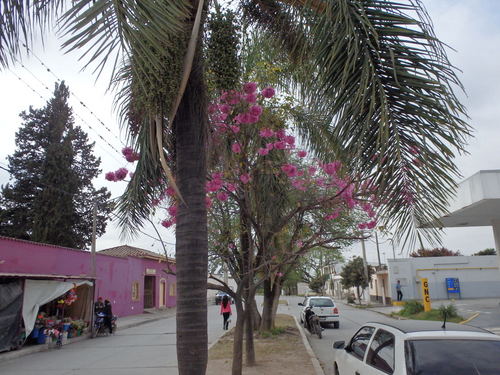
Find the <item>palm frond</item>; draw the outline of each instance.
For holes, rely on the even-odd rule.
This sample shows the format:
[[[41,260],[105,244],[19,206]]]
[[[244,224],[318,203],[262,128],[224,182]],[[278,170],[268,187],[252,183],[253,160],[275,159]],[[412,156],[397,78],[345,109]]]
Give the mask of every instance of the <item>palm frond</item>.
[[[301,72],[299,87],[303,102],[315,107],[315,111],[329,115],[332,121],[325,130],[350,160],[349,166],[355,174],[371,178],[378,187],[378,195],[389,199],[381,199],[380,211],[384,222],[396,231],[396,235],[411,246],[418,238],[416,228],[422,223],[432,222],[445,208],[455,189],[455,179],[460,175],[453,160],[457,153],[465,152],[466,141],[471,134],[471,128],[466,122],[466,112],[452,90],[462,88],[455,69],[446,57],[445,46],[435,37],[430,22],[420,1],[393,2],[384,0],[356,1],[352,0],[296,1],[277,1],[264,0],[256,2],[261,9],[270,9],[267,14],[280,14],[273,26],[260,13],[247,11],[245,15],[257,27],[281,42],[277,44],[300,60]],[[295,37],[291,43],[282,30],[288,25],[302,25],[301,33],[307,36],[307,45],[302,37]],[[429,240],[439,240],[438,230],[430,229],[422,233]],[[303,48],[308,54],[296,53]],[[252,6],[245,2],[244,6],[251,10]]]

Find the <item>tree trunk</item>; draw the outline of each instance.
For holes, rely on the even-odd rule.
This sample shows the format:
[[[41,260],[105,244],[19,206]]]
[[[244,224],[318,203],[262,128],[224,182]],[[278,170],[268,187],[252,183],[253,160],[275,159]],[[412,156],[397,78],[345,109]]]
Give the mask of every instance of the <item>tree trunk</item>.
[[[205,203],[206,161],[206,137],[207,133],[206,94],[203,78],[200,47],[195,55],[191,74],[174,122],[176,138],[176,168],[177,184],[185,204],[179,201],[176,230],[176,266],[177,300],[176,327],[178,368],[180,375],[205,375],[208,358],[207,343],[207,284],[208,264],[207,215]]]
[[[358,299],[359,304],[361,305],[361,299],[360,290],[359,286],[356,286],[357,291]]]
[[[241,299],[236,298],[235,301],[235,305],[237,312],[236,324],[234,330],[233,353],[232,371],[232,375],[242,375],[243,357],[243,339],[244,333],[245,313]]]
[[[249,284],[250,288],[246,299],[245,308],[245,325],[246,347],[245,345],[246,353],[246,362],[247,366],[254,366],[256,362],[255,356],[254,335],[253,316],[251,307],[252,303],[255,299],[255,289],[250,280]]]
[[[257,304],[254,297],[250,302],[250,309],[253,321],[253,323],[254,331],[259,329],[261,325],[261,315],[258,309]]]
[[[264,280],[264,297],[262,317],[261,324],[261,331],[266,331],[271,330],[274,326],[275,318],[277,310],[279,303],[279,299],[281,291],[281,286],[279,281],[275,281],[273,284],[270,280]]]

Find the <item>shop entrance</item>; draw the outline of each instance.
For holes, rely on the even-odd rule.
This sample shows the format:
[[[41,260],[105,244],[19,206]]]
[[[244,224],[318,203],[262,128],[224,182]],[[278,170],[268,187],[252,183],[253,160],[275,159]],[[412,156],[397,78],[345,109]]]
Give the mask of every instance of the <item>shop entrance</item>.
[[[145,309],[150,308],[154,308],[155,304],[154,303],[154,298],[155,276],[145,276],[144,289],[144,307]]]
[[[159,306],[161,307],[165,307],[166,305],[166,301],[165,297],[166,291],[166,284],[165,280],[161,280],[160,282],[159,299]]]

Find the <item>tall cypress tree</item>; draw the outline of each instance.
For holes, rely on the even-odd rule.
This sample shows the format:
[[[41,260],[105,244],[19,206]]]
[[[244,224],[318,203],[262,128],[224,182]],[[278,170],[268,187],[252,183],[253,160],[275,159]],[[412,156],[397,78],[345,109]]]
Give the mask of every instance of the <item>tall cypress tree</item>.
[[[28,112],[20,113],[23,123],[16,135],[16,151],[8,158],[12,181],[2,187],[0,198],[0,234],[7,236],[68,247],[83,248],[88,247],[91,242],[93,201],[97,202],[97,235],[103,234],[106,227],[106,221],[111,211],[111,206],[108,202],[110,194],[105,187],[96,191],[91,182],[100,172],[99,168],[101,160],[93,155],[94,143],[89,143],[87,134],[79,127],[74,125],[72,110],[68,104],[69,89],[63,82],[55,85],[54,95],[42,109],[35,109],[30,107]]]

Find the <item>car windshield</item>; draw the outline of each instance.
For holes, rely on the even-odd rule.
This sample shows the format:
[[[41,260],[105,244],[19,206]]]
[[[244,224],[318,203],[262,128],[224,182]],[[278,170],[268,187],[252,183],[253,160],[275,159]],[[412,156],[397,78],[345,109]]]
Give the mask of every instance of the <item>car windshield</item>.
[[[500,367],[500,341],[486,340],[460,339],[447,339],[429,340],[411,340],[406,342],[406,362],[407,370],[409,375],[498,375]]]
[[[333,307],[334,305],[333,301],[331,299],[325,298],[311,298],[309,302],[309,305],[316,307]]]

